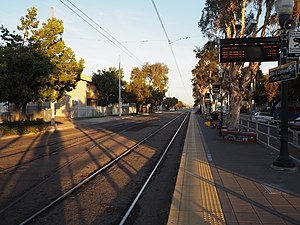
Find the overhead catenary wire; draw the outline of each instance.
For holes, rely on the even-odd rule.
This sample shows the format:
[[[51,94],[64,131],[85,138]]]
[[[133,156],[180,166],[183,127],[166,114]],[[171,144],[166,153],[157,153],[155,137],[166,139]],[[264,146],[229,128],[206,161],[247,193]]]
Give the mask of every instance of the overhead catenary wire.
[[[142,63],[140,59],[139,61],[139,58],[134,55],[131,51],[118,40],[112,35],[97,23],[90,17],[74,4],[69,0],[66,0],[74,7],[84,15],[98,27],[102,30],[110,37],[118,43],[129,53],[138,61],[141,63]]]
[[[112,35],[102,27],[89,16],[85,13],[78,7],[69,0],[67,0],[72,6],[87,18],[87,20],[62,0],[58,0],[75,14],[84,21],[95,30],[104,37],[116,47],[118,48],[128,56],[136,61],[140,64],[142,64],[142,61],[136,56],[125,46]],[[98,29],[100,29],[104,32],[102,32]],[[90,20],[91,22],[87,21]]]
[[[179,68],[178,64],[173,48],[171,44],[171,41],[168,35],[162,20],[155,3],[154,0],[151,0],[154,8],[159,20],[163,30],[168,42],[169,48],[170,46],[171,53],[173,57],[176,67],[181,79],[183,87],[184,87],[184,90],[187,96],[188,96],[183,80],[181,72]]]
[[[165,42],[165,39],[146,39],[142,40],[123,40],[119,42],[121,43],[146,43],[161,42]],[[175,42],[182,40],[197,38],[199,38],[200,37],[190,36],[185,36],[187,37],[176,38],[170,39],[170,43],[173,44]],[[99,39],[91,38],[78,37],[73,39],[85,40],[96,41],[102,42],[107,40],[101,39],[103,40]]]

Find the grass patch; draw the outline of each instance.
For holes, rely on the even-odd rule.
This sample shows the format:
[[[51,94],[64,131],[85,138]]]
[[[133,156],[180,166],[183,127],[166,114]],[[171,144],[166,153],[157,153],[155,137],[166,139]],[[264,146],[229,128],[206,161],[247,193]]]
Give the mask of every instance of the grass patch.
[[[39,119],[35,120],[23,120],[11,122],[12,121],[3,121],[2,125],[1,123],[0,126],[0,134],[7,135],[19,135],[33,133],[38,133],[45,130],[49,125],[49,122],[46,122],[42,119]]]

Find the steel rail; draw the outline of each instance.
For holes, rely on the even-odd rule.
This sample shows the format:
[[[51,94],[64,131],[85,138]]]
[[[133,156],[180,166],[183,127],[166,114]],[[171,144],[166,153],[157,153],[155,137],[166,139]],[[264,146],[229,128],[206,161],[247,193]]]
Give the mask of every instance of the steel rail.
[[[92,173],[87,177],[59,196],[50,202],[50,203],[43,207],[32,215],[20,223],[18,224],[20,225],[24,225],[26,224],[38,216],[42,213],[49,209],[53,206],[60,201],[64,199],[75,191],[79,189],[85,184],[87,183],[94,178],[103,171],[109,167],[131,152],[136,148],[156,134],[165,128],[172,123],[182,115],[185,113],[181,113],[181,114],[168,122],[155,131],[150,134],[126,150],[118,156],[98,169]],[[187,114],[184,120],[185,120],[188,114]]]
[[[0,214],[2,213],[15,204],[30,192],[37,188],[41,185],[47,182],[48,178],[49,178],[57,173],[63,168],[66,166],[71,164],[81,156],[75,156],[69,161],[55,169],[51,174],[52,175],[48,175],[46,179],[44,179],[40,182],[36,183],[32,188],[30,188],[23,194],[13,201],[11,202],[3,208],[0,209]],[[30,163],[42,158],[46,156],[50,156],[61,150],[64,150],[74,146],[75,143],[71,143],[73,144],[65,147],[54,150],[50,153],[44,154],[27,161],[20,164],[18,164],[0,171],[0,174],[7,174],[14,171],[22,166]],[[134,126],[127,127],[127,128],[117,133],[117,134],[121,134],[127,130],[139,125],[143,122],[139,122],[138,124],[134,124]],[[94,148],[97,144],[93,144],[92,146],[88,148],[85,152],[89,151]],[[107,137],[109,135],[101,135],[101,136],[93,140],[99,140],[99,139]],[[113,135],[108,138],[109,139],[110,139],[115,136]],[[120,127],[118,126],[112,126],[115,127]],[[78,143],[75,144],[78,145]]]
[[[33,187],[29,189],[23,194],[13,201],[11,202],[3,208],[0,209],[0,214],[15,204],[30,192],[37,188],[41,185],[47,182],[48,178],[49,178],[57,173],[63,168],[66,166],[71,164],[81,156],[76,156],[71,159],[71,160],[64,164],[60,166],[50,175],[48,175],[46,179],[44,179],[40,182],[36,183]],[[46,156],[50,156],[61,150],[68,149],[66,148],[73,147],[74,143],[73,142],[72,146],[66,146],[61,149],[55,150],[50,153],[43,155],[44,156],[35,157],[34,160],[27,161],[21,164],[16,165],[9,168],[3,169],[5,170],[0,171],[0,174],[7,174],[14,171],[18,168]],[[116,135],[116,134],[120,134],[124,132],[129,129],[131,129],[141,124],[146,121],[139,121],[138,124],[134,124],[133,126],[128,127],[125,129],[111,136],[107,139],[106,140],[110,139]],[[88,148],[85,152],[89,151],[94,148],[97,144],[93,144],[92,146]],[[103,135],[93,140],[98,140],[102,138],[109,136],[107,135]],[[112,126],[115,128],[116,127],[120,127],[120,125],[116,126]]]
[[[150,181],[160,164],[164,157],[168,151],[171,145],[175,139],[177,135],[181,129],[185,121],[190,114],[188,113],[176,131],[171,140],[167,146],[163,153],[159,159],[156,165],[152,171],[142,187],[139,192],[130,206],[119,224],[120,225],[124,225],[130,214],[146,188]]]

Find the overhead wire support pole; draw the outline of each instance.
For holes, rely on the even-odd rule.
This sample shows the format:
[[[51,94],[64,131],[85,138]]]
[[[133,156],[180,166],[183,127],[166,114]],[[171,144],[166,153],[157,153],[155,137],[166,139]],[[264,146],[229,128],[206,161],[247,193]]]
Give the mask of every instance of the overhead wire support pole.
[[[120,55],[119,58],[119,117],[123,116],[122,115],[122,104],[121,89],[121,72],[120,59]]]
[[[57,126],[55,120],[55,105],[56,101],[54,102],[50,101],[51,118],[50,122],[51,126],[54,126],[55,131],[57,128]],[[54,7],[50,7],[50,18],[53,19],[54,17]]]

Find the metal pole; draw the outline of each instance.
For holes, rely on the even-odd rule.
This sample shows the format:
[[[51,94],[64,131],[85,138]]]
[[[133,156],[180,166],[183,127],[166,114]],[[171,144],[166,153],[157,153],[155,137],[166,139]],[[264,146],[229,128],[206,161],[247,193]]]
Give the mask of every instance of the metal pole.
[[[55,103],[51,101],[50,101],[51,117],[51,126],[54,126],[56,130],[55,115]],[[51,7],[50,10],[50,17],[53,18],[54,18],[54,7]]]
[[[119,117],[123,116],[122,115],[122,104],[121,89],[121,73],[120,60],[120,56],[119,59]]]
[[[280,153],[278,157],[274,160],[273,165],[277,167],[286,168],[294,168],[295,166],[293,159],[289,156],[288,149],[288,85],[287,81],[281,81],[281,110],[280,114],[281,120],[281,124],[280,145]],[[279,62],[279,66],[287,63],[287,34],[285,29],[284,28],[280,35],[281,49],[281,53]]]
[[[220,120],[219,127],[219,136],[222,136],[223,118],[223,99],[222,90],[223,74],[222,75],[220,86],[220,90],[221,104]]]

